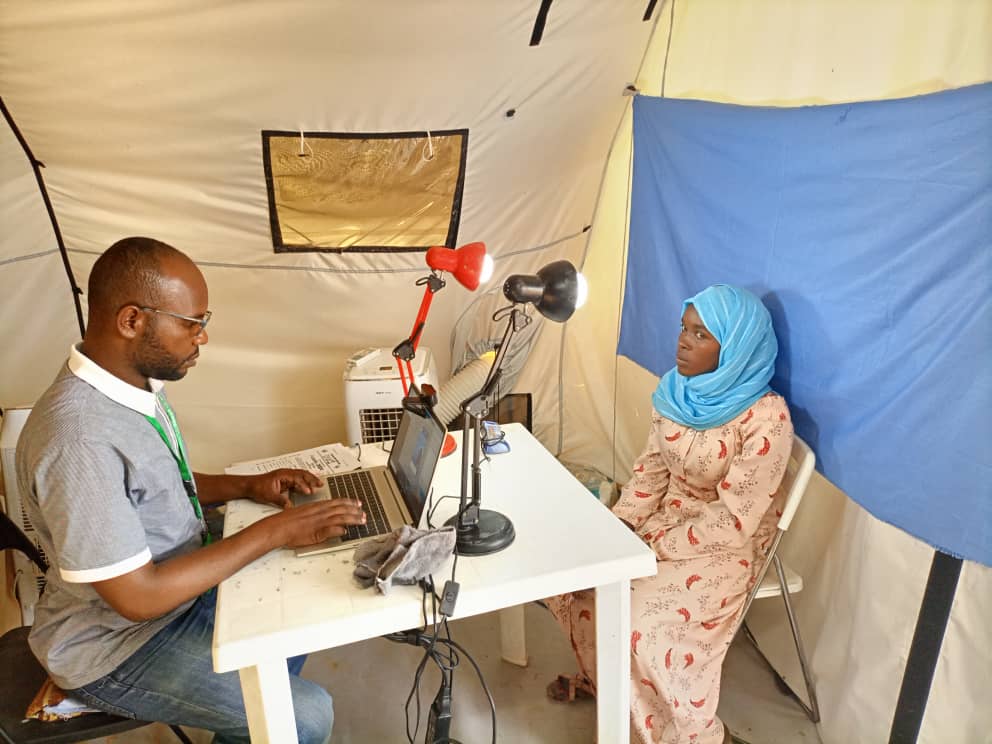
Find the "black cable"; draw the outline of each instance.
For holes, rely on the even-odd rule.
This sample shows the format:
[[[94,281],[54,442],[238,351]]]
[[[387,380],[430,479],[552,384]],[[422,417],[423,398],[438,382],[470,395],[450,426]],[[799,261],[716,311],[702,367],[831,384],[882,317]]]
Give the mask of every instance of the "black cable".
[[[442,690],[447,687],[449,695],[453,688],[454,672],[460,663],[462,653],[467,657],[475,670],[490,705],[492,728],[492,744],[496,743],[497,729],[495,703],[479,666],[467,651],[452,639],[447,614],[439,614],[439,605],[444,601],[437,595],[435,583],[431,574],[419,583],[422,590],[422,609],[423,627],[416,629],[383,635],[389,641],[414,645],[425,649],[424,655],[417,666],[411,688],[404,705],[407,741],[413,744],[419,730],[421,719],[420,685],[428,660],[434,661],[441,675]],[[433,503],[433,487],[428,495],[427,527],[431,528],[431,517],[442,500],[460,498],[446,494]],[[455,551],[452,567],[450,583],[454,583],[457,569],[458,555]],[[410,706],[415,701],[416,709],[413,731],[410,728]],[[431,744],[457,744],[456,739],[446,737]],[[427,601],[429,595],[431,602],[431,622],[428,622]],[[439,634],[443,628],[444,638]]]
[[[493,697],[484,679],[481,669],[469,653],[459,644],[449,638],[444,642],[454,647],[469,660],[476,672],[490,705],[491,710],[492,732],[492,744],[496,744],[496,735],[497,723],[495,705]]]
[[[446,499],[459,499],[461,497],[450,495],[443,496],[429,509],[427,519],[427,524],[428,528],[433,528],[431,521],[433,517],[434,512],[439,504]]]
[[[421,712],[420,705],[419,691],[420,681],[429,656],[426,653],[418,665],[415,675],[413,685],[408,696],[404,707],[406,719],[406,730],[407,738],[410,744],[414,744],[414,737],[419,729]],[[410,732],[409,711],[410,701],[416,695],[416,723],[412,735]]]

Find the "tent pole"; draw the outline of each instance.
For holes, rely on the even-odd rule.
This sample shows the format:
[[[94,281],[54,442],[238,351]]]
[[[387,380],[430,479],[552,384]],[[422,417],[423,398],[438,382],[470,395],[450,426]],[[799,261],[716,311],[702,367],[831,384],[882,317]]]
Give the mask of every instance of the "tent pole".
[[[28,144],[16,125],[1,95],[0,98],[0,111],[17,140],[21,145],[32,167],[47,211],[50,219],[71,289],[81,338],[85,334],[85,328],[80,301],[81,289],[76,282],[69,262],[65,245],[41,172],[41,168],[45,167],[44,163],[35,158]]]

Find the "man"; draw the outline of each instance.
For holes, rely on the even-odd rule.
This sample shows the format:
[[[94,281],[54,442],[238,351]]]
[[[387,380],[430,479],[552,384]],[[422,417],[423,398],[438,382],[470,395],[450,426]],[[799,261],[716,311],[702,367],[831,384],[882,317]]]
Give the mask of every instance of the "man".
[[[211,659],[215,594],[213,586],[272,549],[315,544],[366,520],[359,502],[335,500],[290,509],[289,489],[311,492],[321,482],[309,472],[285,469],[254,477],[190,473],[185,445],[160,381],[183,379],[207,342],[208,294],[204,276],[184,253],[150,238],[128,238],[115,243],[95,262],[89,280],[88,326],[82,344],[72,348],[67,363],[34,408],[20,436],[16,456],[18,482],[27,511],[51,563],[29,642],[57,685],[92,706],[121,715],[216,731],[218,742],[248,742],[247,722],[237,673],[214,674]],[[303,664],[299,658],[290,662],[292,692],[300,744],[328,740],[333,720],[331,697],[321,687],[296,676]],[[284,508],[226,539],[210,539],[200,508],[243,496]]]

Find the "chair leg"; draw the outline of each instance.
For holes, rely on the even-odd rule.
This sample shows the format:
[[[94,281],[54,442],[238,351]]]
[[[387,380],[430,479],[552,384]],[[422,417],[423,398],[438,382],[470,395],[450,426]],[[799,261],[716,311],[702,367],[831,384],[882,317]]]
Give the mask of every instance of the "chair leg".
[[[792,607],[784,570],[777,554],[773,558],[778,577],[782,595],[804,678],[805,683],[810,702],[809,707],[803,701],[799,701],[812,722],[816,723],[820,722],[820,716],[814,683],[811,676],[799,630]]]
[[[182,744],[193,744],[192,740],[191,740],[179,726],[175,725],[169,725],[169,727]]]

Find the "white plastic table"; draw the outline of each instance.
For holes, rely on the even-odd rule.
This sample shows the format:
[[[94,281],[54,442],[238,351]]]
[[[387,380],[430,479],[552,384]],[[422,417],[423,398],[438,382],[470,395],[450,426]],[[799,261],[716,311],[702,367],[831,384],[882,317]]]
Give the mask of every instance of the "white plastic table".
[[[517,538],[506,550],[487,556],[458,558],[456,579],[461,586],[453,618],[486,613],[568,591],[596,587],[598,741],[602,744],[629,742],[630,614],[630,580],[656,573],[655,555],[596,499],[519,423],[503,427],[512,450],[483,463],[482,507],[500,511],[513,521]],[[297,741],[286,660],[293,656],[343,645],[422,625],[421,589],[399,586],[384,597],[371,589],[361,589],[353,582],[351,550],[299,558],[290,550],[276,550],[250,564],[219,585],[213,644],[214,669],[219,672],[239,670],[252,742],[282,744]],[[440,461],[433,483],[435,503],[442,495],[459,495],[461,449]],[[244,499],[228,503],[224,536],[240,530],[274,510]],[[458,510],[456,498],[439,503],[432,521],[437,526]],[[362,447],[362,464],[374,465],[384,457],[376,444]],[[450,560],[436,575],[439,587],[450,574]],[[511,638],[516,630],[504,628],[503,638]]]

